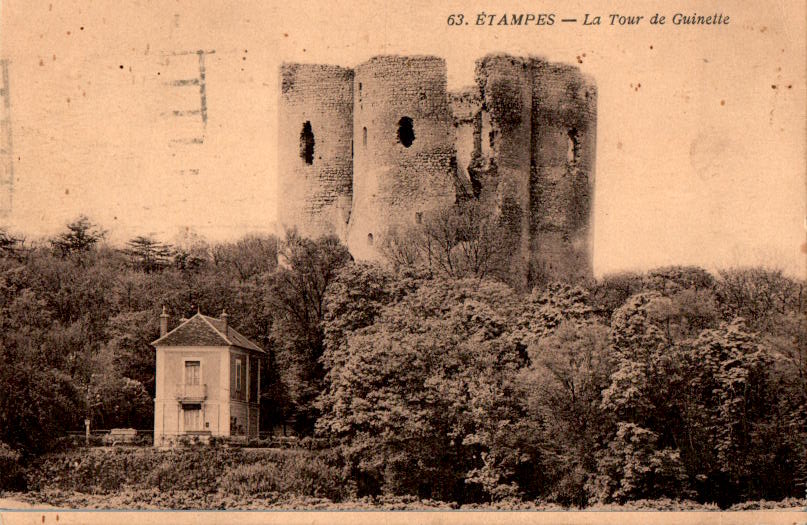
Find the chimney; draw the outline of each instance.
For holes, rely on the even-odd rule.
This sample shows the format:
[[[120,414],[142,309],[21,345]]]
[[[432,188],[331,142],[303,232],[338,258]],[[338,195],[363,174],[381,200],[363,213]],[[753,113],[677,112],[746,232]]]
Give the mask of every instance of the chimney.
[[[166,311],[165,306],[163,306],[161,315],[160,316],[160,338],[167,334],[168,330],[168,319],[169,317]]]
[[[224,310],[221,315],[221,320],[223,323],[223,331],[225,336],[228,337],[228,317],[229,317],[225,310]]]

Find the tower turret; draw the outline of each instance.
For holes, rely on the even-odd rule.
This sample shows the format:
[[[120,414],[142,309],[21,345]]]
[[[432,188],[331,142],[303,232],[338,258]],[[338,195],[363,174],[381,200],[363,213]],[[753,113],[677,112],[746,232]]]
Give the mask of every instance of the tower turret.
[[[278,223],[285,228],[296,227],[301,234],[311,237],[332,233],[345,242],[352,197],[353,153],[353,70],[336,66],[301,64],[283,64],[281,68],[279,112],[279,166]]]
[[[453,204],[456,200],[454,153],[454,136],[446,89],[446,67],[443,59],[429,56],[378,56],[355,68],[354,95],[354,177],[353,202],[347,243],[355,258],[374,259],[379,257],[379,248],[391,226],[415,223],[423,211]]]

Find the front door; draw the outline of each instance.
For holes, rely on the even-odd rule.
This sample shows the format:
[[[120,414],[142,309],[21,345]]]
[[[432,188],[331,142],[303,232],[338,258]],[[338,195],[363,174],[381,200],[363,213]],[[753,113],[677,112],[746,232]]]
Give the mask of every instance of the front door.
[[[194,431],[202,431],[202,416],[201,405],[197,404],[190,404],[188,405],[183,405],[183,412],[184,428],[185,432]]]

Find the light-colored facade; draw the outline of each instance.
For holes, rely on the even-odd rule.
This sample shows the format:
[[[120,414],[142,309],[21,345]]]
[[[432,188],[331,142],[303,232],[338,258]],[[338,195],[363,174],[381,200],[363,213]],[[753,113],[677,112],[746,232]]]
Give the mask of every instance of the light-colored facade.
[[[154,441],[155,446],[169,446],[182,436],[195,437],[205,440],[211,436],[231,436],[258,437],[260,416],[260,362],[266,356],[263,350],[229,326],[226,313],[219,319],[206,316],[198,313],[169,332],[167,315],[164,311],[161,317],[161,337],[152,343],[156,350],[156,383]]]

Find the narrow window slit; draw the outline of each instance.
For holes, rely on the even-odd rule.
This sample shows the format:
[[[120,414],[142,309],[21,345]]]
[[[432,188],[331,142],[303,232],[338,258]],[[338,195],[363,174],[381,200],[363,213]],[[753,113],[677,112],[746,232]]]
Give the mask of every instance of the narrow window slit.
[[[309,165],[313,164],[315,140],[310,121],[306,121],[303,125],[300,137],[300,155],[304,162]]]

